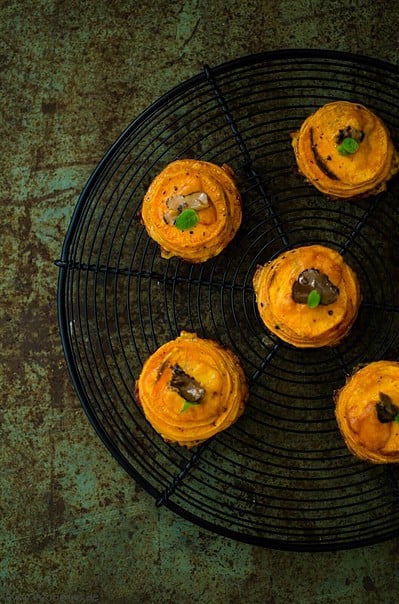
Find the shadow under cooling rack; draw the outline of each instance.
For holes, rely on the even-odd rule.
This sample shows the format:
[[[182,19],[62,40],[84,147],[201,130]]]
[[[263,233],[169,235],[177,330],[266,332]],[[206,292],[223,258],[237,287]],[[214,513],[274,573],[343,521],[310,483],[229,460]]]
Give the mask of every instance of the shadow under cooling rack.
[[[84,409],[101,439],[125,470],[152,494],[157,505],[165,505],[185,518],[222,535],[263,546],[295,550],[333,550],[367,545],[399,535],[399,495],[397,470],[390,466],[374,466],[356,460],[346,449],[335,423],[333,393],[357,366],[380,358],[399,358],[399,252],[398,183],[394,179],[384,195],[355,203],[328,201],[294,174],[290,135],[313,110],[334,99],[354,100],[365,104],[384,120],[395,141],[399,133],[399,70],[394,66],[364,57],[326,51],[278,51],[251,56],[205,70],[160,98],[128,126],[97,166],[81,194],[64,241],[59,267],[58,303],[60,330],[69,371]],[[134,398],[134,385],[145,359],[158,347],[184,330],[221,341],[239,354],[250,382],[251,394],[246,413],[233,427],[191,452],[165,443],[145,420]],[[363,298],[357,322],[347,339],[338,348],[300,351],[285,344],[268,333],[257,314],[251,279],[256,267],[295,245],[323,244],[338,250],[359,275]],[[138,217],[143,196],[153,177],[169,162],[182,157],[194,157],[233,167],[243,199],[243,224],[235,239],[221,255],[199,266],[160,258],[157,246],[147,236]]]

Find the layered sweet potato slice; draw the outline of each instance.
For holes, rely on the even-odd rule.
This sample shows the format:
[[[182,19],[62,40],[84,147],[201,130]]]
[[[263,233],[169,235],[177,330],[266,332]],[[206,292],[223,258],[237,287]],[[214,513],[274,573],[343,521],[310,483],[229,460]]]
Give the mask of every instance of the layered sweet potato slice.
[[[394,361],[381,360],[370,363],[358,370],[349,377],[345,385],[335,393],[335,413],[339,428],[349,450],[360,459],[374,463],[399,463],[399,363]]]
[[[136,382],[136,400],[142,408],[145,416],[152,426],[166,441],[190,448],[197,445],[229,427],[243,414],[249,393],[247,379],[239,358],[229,349],[210,339],[199,338],[196,334],[183,331],[179,337],[162,345],[145,361],[140,375]]]
[[[253,282],[257,305],[261,319],[269,330],[283,340],[298,348],[313,348],[337,345],[349,332],[357,316],[361,298],[359,282],[355,273],[338,252],[330,248],[319,245],[310,245],[292,249],[281,254],[275,259],[256,269]]]
[[[219,254],[232,240],[241,224],[242,218],[242,209],[241,198],[232,169],[225,164],[221,166],[205,161],[186,159],[171,162],[153,180],[144,198],[141,210],[141,216],[148,235],[160,245],[162,257],[167,259],[175,256],[191,263],[202,263]]]
[[[305,120],[299,130],[291,133],[293,147],[299,172],[313,185],[326,196],[333,199],[353,199],[367,197],[385,190],[388,182],[399,170],[399,157],[387,128],[379,117],[363,105],[346,101],[335,101],[322,106]]]

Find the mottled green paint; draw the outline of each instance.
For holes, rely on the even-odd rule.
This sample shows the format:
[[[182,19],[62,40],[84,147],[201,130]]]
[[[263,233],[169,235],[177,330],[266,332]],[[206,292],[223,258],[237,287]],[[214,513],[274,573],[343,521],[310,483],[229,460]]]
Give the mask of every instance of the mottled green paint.
[[[78,195],[99,159],[130,121],[164,92],[200,71],[205,63],[215,65],[246,54],[288,47],[326,48],[356,52],[399,63],[397,40],[399,17],[396,2],[329,1],[202,0],[141,2],[13,0],[1,3],[0,18],[2,33],[2,152],[0,156],[1,232],[1,278],[0,416],[1,456],[0,479],[0,601],[9,602],[193,603],[300,604],[392,604],[399,599],[399,544],[395,541],[355,551],[326,554],[302,554],[267,550],[216,536],[155,505],[153,499],[128,477],[102,445],[83,412],[67,374],[58,333],[56,302],[58,270],[55,265]]]

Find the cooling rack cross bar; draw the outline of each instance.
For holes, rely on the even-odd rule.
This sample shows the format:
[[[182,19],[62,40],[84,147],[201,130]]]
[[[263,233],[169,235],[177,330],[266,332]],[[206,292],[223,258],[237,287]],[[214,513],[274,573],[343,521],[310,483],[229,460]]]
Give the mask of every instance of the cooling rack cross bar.
[[[212,88],[226,121],[229,126],[234,137],[244,157],[244,169],[246,170],[247,176],[255,181],[262,196],[265,201],[268,212],[275,226],[284,246],[288,246],[289,242],[288,238],[270,200],[266,190],[263,185],[262,181],[253,166],[253,161],[243,138],[224,97],[213,75],[211,68],[205,64],[204,71],[207,79]]]
[[[354,242],[356,238],[364,227],[368,220],[376,210],[378,206],[379,198],[378,196],[372,199],[371,199],[369,203],[362,216],[354,226],[351,233],[344,244],[341,247],[340,252],[343,256],[348,249]]]
[[[87,264],[74,261],[70,262],[65,262],[57,259],[54,263],[58,268],[73,271],[100,273],[115,275],[137,279],[146,279],[154,281],[160,284],[170,285],[187,284],[191,286],[198,286],[222,290],[231,290],[253,294],[253,287],[246,284],[241,284],[237,282],[232,283],[216,279],[207,279],[201,276],[197,278],[190,276],[185,276],[177,274],[172,276],[152,271],[138,270],[134,270],[126,268],[121,268],[108,265]]]
[[[162,505],[166,505],[168,501],[173,494],[189,473],[198,462],[205,449],[208,447],[213,438],[211,438],[200,445],[192,453],[190,458],[183,468],[176,476],[173,480],[156,499],[156,506],[161,507]]]

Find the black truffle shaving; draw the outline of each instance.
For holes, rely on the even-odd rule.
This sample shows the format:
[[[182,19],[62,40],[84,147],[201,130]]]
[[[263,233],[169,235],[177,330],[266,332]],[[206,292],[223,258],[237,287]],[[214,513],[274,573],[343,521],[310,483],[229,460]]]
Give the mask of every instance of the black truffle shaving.
[[[292,295],[294,301],[300,304],[307,304],[309,294],[312,290],[316,290],[320,296],[320,304],[325,305],[329,305],[335,302],[339,295],[339,288],[333,284],[332,284],[327,275],[314,268],[304,270],[293,284]]]
[[[341,144],[346,138],[352,138],[360,144],[364,139],[365,135],[364,131],[356,129],[351,126],[346,126],[338,131],[338,133],[335,138],[337,145]]]
[[[205,394],[205,390],[194,378],[190,376],[176,363],[172,368],[172,378],[170,382],[170,387],[174,390],[186,401],[199,404]]]
[[[333,172],[325,162],[318,152],[317,147],[314,141],[314,135],[313,128],[310,128],[311,147],[314,159],[317,165],[324,174],[328,177],[333,180],[340,180],[337,175]]]
[[[382,423],[386,423],[394,421],[396,417],[399,413],[399,407],[395,405],[387,394],[380,392],[380,399],[378,403],[376,403],[376,408],[378,420]]]

